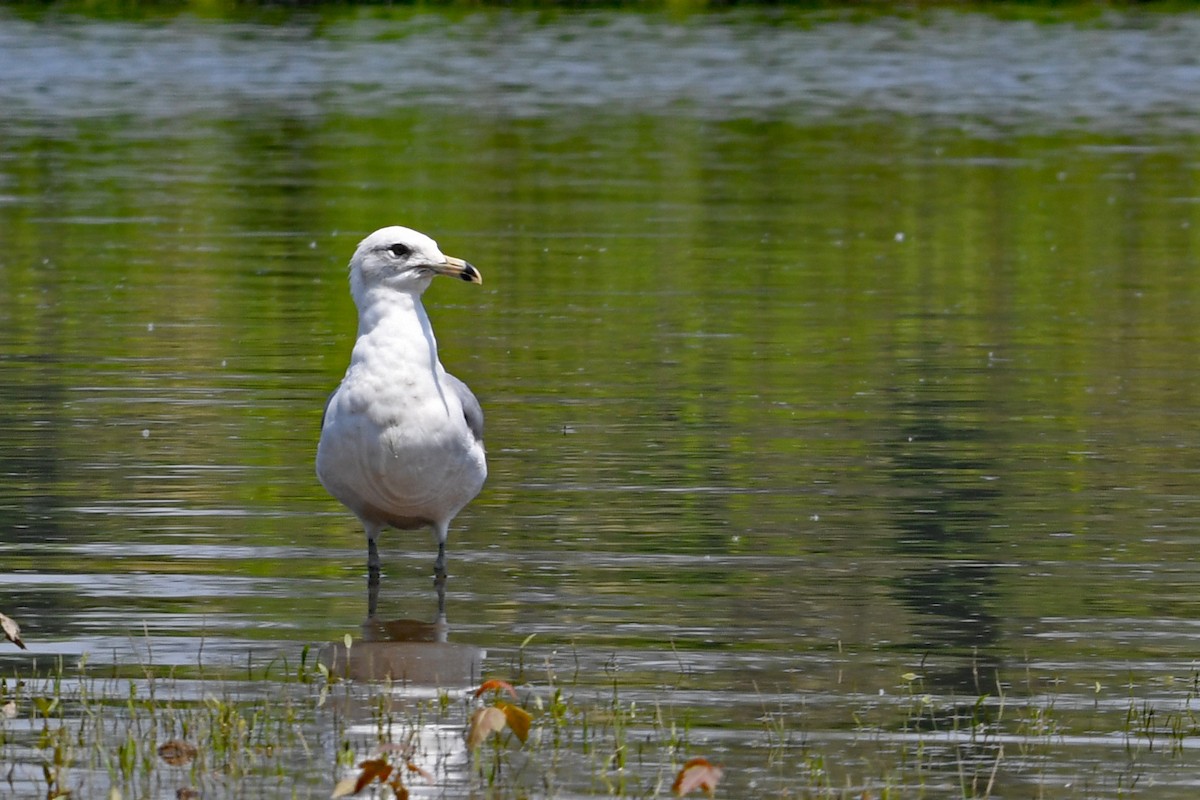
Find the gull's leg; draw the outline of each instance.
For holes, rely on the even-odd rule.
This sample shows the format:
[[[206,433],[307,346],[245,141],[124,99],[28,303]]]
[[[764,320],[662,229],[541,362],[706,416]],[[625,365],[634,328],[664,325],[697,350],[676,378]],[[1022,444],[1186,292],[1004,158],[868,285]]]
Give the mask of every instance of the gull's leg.
[[[437,523],[434,527],[438,542],[438,553],[435,565],[434,585],[437,592],[438,602],[438,615],[443,617],[445,606],[445,586],[447,581],[445,547],[448,531],[448,523]]]
[[[377,572],[370,572],[368,578],[368,619],[374,618],[376,614],[377,605],[379,590],[379,573]]]
[[[434,530],[438,544],[438,554],[435,563],[435,578],[440,578],[443,582],[446,577],[446,570],[445,566],[446,556],[446,543],[448,536],[448,522],[443,522],[435,523]]]
[[[445,541],[439,541],[438,546],[438,555],[435,564],[435,575],[440,575],[444,579],[446,575],[445,562]]]
[[[368,542],[368,617],[375,617],[380,581],[380,562],[377,545],[377,538],[380,531],[380,526],[369,524],[365,526]]]
[[[435,576],[434,584],[437,596],[437,612],[439,620],[444,620],[445,616],[445,596],[446,574],[443,572]]]

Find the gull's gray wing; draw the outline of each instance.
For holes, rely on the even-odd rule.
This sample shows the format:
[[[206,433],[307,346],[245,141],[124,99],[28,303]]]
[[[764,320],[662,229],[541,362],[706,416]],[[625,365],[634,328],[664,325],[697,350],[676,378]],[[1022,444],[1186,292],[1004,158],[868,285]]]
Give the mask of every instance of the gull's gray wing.
[[[446,373],[447,384],[452,392],[456,394],[462,406],[465,420],[475,439],[481,443],[483,437],[483,413],[480,404],[475,396],[466,384],[452,375]]]
[[[323,430],[329,406],[337,390],[336,387],[328,396],[323,409],[320,426],[319,430]]]

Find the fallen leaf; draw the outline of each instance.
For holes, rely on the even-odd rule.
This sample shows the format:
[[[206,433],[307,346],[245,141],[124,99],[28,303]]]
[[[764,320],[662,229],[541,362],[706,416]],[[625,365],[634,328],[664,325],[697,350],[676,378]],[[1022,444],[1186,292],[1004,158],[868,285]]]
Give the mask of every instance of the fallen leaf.
[[[471,717],[467,738],[468,749],[475,750],[490,734],[501,732],[508,722],[505,713],[499,708],[489,706],[475,710]]]
[[[532,717],[530,713],[519,707],[508,703],[497,703],[496,707],[501,709],[504,714],[507,724],[517,738],[523,743],[527,740],[530,728]]]
[[[16,621],[5,615],[0,612],[0,627],[3,631],[6,639],[14,644],[23,650],[27,649],[20,637],[20,629]]]
[[[686,762],[678,774],[672,786],[672,791],[678,796],[683,796],[697,789],[702,789],[711,795],[723,776],[723,770],[720,766],[712,764],[705,758],[693,758]]]
[[[496,679],[491,679],[481,684],[474,694],[474,698],[478,698],[485,693],[493,690],[497,691],[504,690],[514,699],[518,699],[517,693],[511,684],[505,681]]]
[[[355,793],[355,787],[357,783],[357,776],[349,776],[338,781],[331,795],[331,800],[335,800],[338,798],[346,797]]]
[[[182,766],[191,762],[197,755],[197,748],[190,743],[182,740],[174,739],[166,742],[158,748],[158,755],[163,761],[172,766]]]
[[[176,790],[176,796],[177,800],[198,800],[201,796],[199,791],[191,787],[182,787]]]
[[[416,764],[409,760],[406,764],[408,771],[416,773],[431,783],[434,782],[434,777],[431,772]]]
[[[400,773],[397,773],[396,775],[388,785],[392,790],[395,800],[408,800],[409,796],[409,792],[400,779]]]
[[[363,761],[358,765],[361,771],[351,794],[357,794],[377,778],[380,783],[385,782],[393,771],[392,765],[384,758]]]

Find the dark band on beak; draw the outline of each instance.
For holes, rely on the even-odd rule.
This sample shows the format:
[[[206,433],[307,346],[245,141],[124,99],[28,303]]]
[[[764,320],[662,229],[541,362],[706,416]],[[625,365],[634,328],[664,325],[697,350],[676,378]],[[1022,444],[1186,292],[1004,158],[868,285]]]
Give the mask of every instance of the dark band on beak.
[[[459,278],[465,281],[482,285],[482,276],[478,269],[471,264],[461,259],[447,256],[444,263],[433,267],[434,272],[440,275]]]

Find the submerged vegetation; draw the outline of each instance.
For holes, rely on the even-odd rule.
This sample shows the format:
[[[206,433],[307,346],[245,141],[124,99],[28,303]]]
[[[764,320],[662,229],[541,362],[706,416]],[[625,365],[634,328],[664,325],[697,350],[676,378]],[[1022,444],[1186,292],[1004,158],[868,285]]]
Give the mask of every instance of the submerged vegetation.
[[[1026,670],[1024,682],[995,678],[994,689],[969,698],[930,693],[920,672],[898,675],[895,690],[859,700],[840,731],[809,732],[803,709],[764,710],[757,720],[722,722],[682,702],[677,689],[630,686],[609,674],[601,684],[561,680],[548,655],[543,673],[522,669],[530,654],[520,651],[513,661],[514,684],[494,677],[470,688],[447,689],[343,679],[306,647],[294,661],[282,657],[261,667],[186,675],[175,669],[94,667],[85,659],[69,667],[60,658],[48,669],[31,660],[0,680],[0,797],[398,797],[419,796],[548,797],[572,795],[643,797],[695,793],[721,796],[877,798],[1009,796],[1018,786],[1064,797],[1133,796],[1150,760],[1174,762],[1185,771],[1184,754],[1200,745],[1200,670],[1173,679],[1129,677],[1124,687],[1093,686],[1091,703],[1080,703],[1081,692],[1059,693],[1052,678]],[[1092,748],[1098,755],[1095,775],[1056,775],[1054,751],[1062,748]]]

